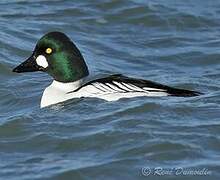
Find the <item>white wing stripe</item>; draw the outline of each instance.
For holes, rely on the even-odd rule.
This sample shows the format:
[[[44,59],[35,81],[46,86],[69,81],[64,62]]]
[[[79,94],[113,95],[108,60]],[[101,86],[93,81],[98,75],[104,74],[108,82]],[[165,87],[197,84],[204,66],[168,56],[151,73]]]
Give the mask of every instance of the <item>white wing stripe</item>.
[[[147,92],[145,90],[141,88],[130,83],[128,85],[133,88],[137,91]]]
[[[106,92],[106,89],[105,89],[98,84],[100,83],[93,83],[95,84],[91,84],[100,91],[105,92]]]
[[[124,83],[122,84],[131,90],[129,91],[138,91],[145,92],[143,89],[134,85],[130,86],[132,85]]]
[[[145,90],[149,90],[150,92],[150,90],[161,91],[167,91],[163,89],[152,88],[148,87],[144,87],[143,89]]]
[[[109,83],[107,83],[105,84],[109,86],[117,92],[124,92],[124,91]]]
[[[122,89],[126,91],[130,91],[127,87],[120,83],[115,81],[112,82]]]
[[[110,87],[105,84],[101,84],[100,82],[100,86],[111,92],[117,92],[117,91]]]
[[[111,82],[113,83],[100,83],[98,82],[90,84],[93,85],[98,91],[103,92],[113,92],[111,93],[118,92],[129,92],[136,91],[141,92],[150,93],[150,91],[166,92],[166,90],[162,89],[148,87],[144,87],[142,88],[134,85],[130,83],[121,82],[113,81]]]
[[[127,91],[131,91],[131,92],[135,90],[134,88],[123,82],[120,84],[124,84],[122,85],[124,86],[129,90]]]

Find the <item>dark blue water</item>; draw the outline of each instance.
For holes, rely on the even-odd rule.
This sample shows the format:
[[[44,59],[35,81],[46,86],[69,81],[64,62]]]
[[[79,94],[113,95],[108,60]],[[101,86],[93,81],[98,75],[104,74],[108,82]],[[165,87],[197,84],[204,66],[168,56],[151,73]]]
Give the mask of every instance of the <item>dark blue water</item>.
[[[42,0],[31,1],[23,0],[2,0],[0,4],[0,179],[77,179],[168,179],[191,179],[195,180],[220,179],[220,173],[220,76],[220,1],[209,0],[205,1],[182,1],[106,0],[100,1]],[[64,32],[77,44],[84,56],[92,74],[103,74],[120,73],[135,77],[143,78],[178,87],[202,91],[205,95],[192,98],[178,98],[172,97],[123,99],[116,102],[106,102],[102,100],[92,99],[74,100],[49,108],[39,109],[42,92],[53,80],[46,74],[38,73],[16,74],[11,72],[12,68],[26,59],[31,53],[37,40],[47,32],[56,30]],[[155,170],[162,168],[160,176]]]

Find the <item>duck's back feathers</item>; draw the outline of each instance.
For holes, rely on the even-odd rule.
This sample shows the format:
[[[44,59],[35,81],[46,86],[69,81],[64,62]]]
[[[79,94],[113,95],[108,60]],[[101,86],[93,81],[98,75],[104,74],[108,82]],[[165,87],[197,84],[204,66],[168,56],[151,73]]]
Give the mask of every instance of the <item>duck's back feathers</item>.
[[[171,96],[188,97],[201,95],[201,93],[194,91],[186,90],[182,89],[174,88],[147,80],[139,79],[127,77],[120,74],[115,74],[110,76],[98,79],[96,79],[86,83],[79,88],[73,91],[69,92],[70,93],[78,91],[83,88],[90,85],[97,89],[104,94],[119,93],[146,93],[146,96]]]

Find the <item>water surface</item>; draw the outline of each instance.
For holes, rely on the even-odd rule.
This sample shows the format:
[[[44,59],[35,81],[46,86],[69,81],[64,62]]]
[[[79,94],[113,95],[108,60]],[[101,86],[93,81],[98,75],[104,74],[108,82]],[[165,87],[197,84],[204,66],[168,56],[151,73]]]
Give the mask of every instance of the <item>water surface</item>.
[[[220,88],[220,63],[220,2],[211,0],[203,1],[178,1],[110,0],[83,1],[77,0],[37,0],[33,1],[21,0],[2,0],[0,4],[0,127],[0,179],[101,179],[194,179],[220,179]],[[20,63],[31,54],[37,40],[47,32],[56,30],[61,31],[69,35],[80,49],[88,64],[91,74],[102,74],[120,73],[135,77],[143,78],[178,87],[198,90],[206,94],[200,97],[188,98],[163,97],[159,98],[141,98],[125,99],[115,102],[106,102],[102,100],[94,99],[73,100],[49,108],[39,109],[40,99],[44,88],[50,84],[52,80],[47,74],[39,73],[16,74],[11,72],[12,68]],[[158,167],[169,169],[181,167],[185,170],[200,170],[204,168],[212,173],[208,175],[170,175],[156,176],[151,173],[148,177],[142,170],[149,167],[153,171]]]

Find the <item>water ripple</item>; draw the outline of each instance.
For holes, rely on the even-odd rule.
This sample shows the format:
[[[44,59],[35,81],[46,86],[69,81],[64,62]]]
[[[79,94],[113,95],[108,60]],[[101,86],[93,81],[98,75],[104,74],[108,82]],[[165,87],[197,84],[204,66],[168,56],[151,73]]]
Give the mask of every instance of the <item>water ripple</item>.
[[[41,179],[96,179],[140,179],[147,178],[141,175],[141,167],[168,167],[199,168],[204,167],[212,171],[212,176],[203,178],[219,179],[219,143],[220,137],[219,110],[220,106],[219,75],[219,21],[219,3],[210,1],[178,1],[108,0],[84,1],[56,0],[52,2],[48,0],[29,1],[25,0],[2,0],[0,4],[0,100],[0,140],[1,178],[8,179]],[[144,78],[177,87],[197,90],[203,92],[203,96],[192,98],[143,98],[125,99],[115,102],[106,102],[102,100],[94,99],[71,100],[45,109],[39,109],[40,98],[45,87],[49,85],[51,78],[47,75],[42,73],[12,74],[12,69],[30,55],[37,41],[44,33],[55,30],[62,31],[68,34],[81,50],[92,73],[99,74],[120,73],[140,78]],[[170,177],[164,176],[160,179],[203,179],[199,176],[188,177]]]

